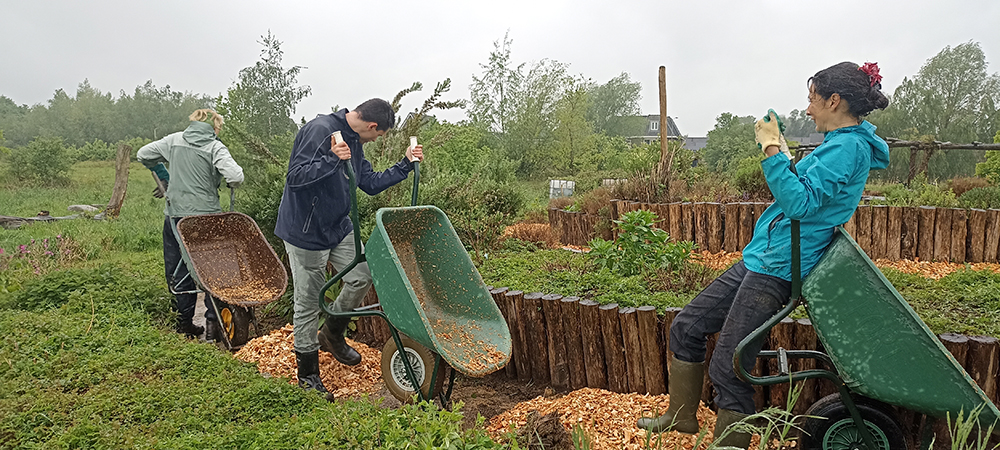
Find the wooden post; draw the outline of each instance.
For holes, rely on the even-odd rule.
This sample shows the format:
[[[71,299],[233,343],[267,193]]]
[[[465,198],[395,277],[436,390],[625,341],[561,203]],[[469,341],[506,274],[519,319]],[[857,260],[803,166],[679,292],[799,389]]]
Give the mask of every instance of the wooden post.
[[[703,202],[697,202],[693,204],[694,230],[695,242],[699,251],[708,249],[708,218],[707,203]]]
[[[918,251],[917,255],[921,261],[932,261],[934,257],[935,229],[936,215],[936,208],[932,206],[920,206],[918,209]]]
[[[565,337],[566,357],[568,364],[570,387],[575,390],[587,387],[586,371],[580,314],[579,298],[574,296],[561,298],[560,307],[563,324],[563,330]]]
[[[986,234],[983,260],[986,262],[997,262],[998,258],[998,244],[1000,244],[1000,210],[994,209],[987,210],[986,227]]]
[[[795,348],[793,340],[795,321],[787,317],[783,319],[772,328],[769,335],[770,347],[773,351],[781,347],[787,350]],[[789,389],[793,386],[786,384],[780,384],[778,385],[773,385],[769,391],[770,397],[770,406],[784,409],[787,403]],[[775,374],[779,373],[778,359],[774,358],[769,360],[769,365],[770,373]]]
[[[541,297],[542,308],[544,315],[547,335],[548,364],[550,371],[551,385],[556,388],[565,388],[570,386],[566,341],[560,305],[561,295],[553,294],[548,294]]]
[[[986,210],[980,209],[971,209],[969,212],[967,241],[966,245],[967,249],[966,253],[967,261],[974,263],[980,263],[984,261],[985,244],[986,236],[986,220],[987,214]]]
[[[816,350],[817,336],[809,318],[802,318],[795,321],[793,337],[795,350]],[[799,415],[803,414],[818,398],[817,393],[817,385],[816,380],[802,380],[803,388],[799,398],[793,410],[794,414]],[[816,360],[811,358],[796,358],[794,366],[796,371],[810,370],[816,368]]]
[[[914,260],[918,255],[918,228],[919,218],[918,210],[913,207],[902,207],[902,213],[901,236],[902,240],[900,248],[900,259]]]
[[[118,148],[116,157],[115,170],[115,180],[111,197],[105,211],[105,217],[110,218],[117,218],[119,214],[126,195],[129,172],[130,158],[133,153],[132,147],[126,144],[121,143]]]
[[[704,377],[702,395],[701,400],[707,405],[713,404],[714,400],[714,385],[711,380],[708,369],[718,340],[719,333],[715,333],[706,336],[706,351]]]
[[[939,208],[936,213],[935,218],[934,231],[934,259],[938,261],[949,261],[951,254],[950,250],[951,244],[952,209],[948,208]]]
[[[604,351],[607,369],[607,378],[608,390],[615,392],[623,393],[628,391],[628,380],[625,356],[617,303],[599,306],[601,322],[601,330],[603,337]]]
[[[527,322],[527,328],[529,332],[527,342],[530,353],[529,357],[531,361],[531,377],[533,384],[541,386],[549,385],[551,381],[550,375],[546,325],[542,309],[542,301],[543,293],[535,292],[523,295],[525,309],[522,314],[523,320]]]
[[[598,303],[591,300],[581,300],[579,303],[581,335],[584,353],[584,359],[587,383],[588,388],[607,389],[607,381],[602,329]]]
[[[871,207],[872,228],[871,245],[872,259],[886,259],[888,242],[888,207],[883,205],[876,205]]]
[[[694,232],[694,220],[693,205],[689,202],[683,202],[681,205],[681,224],[682,228],[681,232],[683,236],[684,241],[695,241]]]
[[[724,206],[724,224],[723,249],[727,252],[735,252],[743,249],[739,245],[739,227],[740,223],[739,218],[739,204],[735,203],[729,203]]]
[[[681,204],[682,203],[676,202],[668,205],[670,219],[668,232],[670,235],[671,242],[677,242],[682,240],[683,234],[683,218]]]
[[[856,219],[857,236],[856,239],[857,242],[864,252],[870,255],[871,249],[872,224],[871,209],[868,205],[860,205],[855,213]]]
[[[952,209],[952,226],[951,235],[952,239],[951,246],[951,262],[962,263],[966,262],[967,228],[967,211],[960,208],[958,209]]]
[[[713,253],[717,253],[721,251],[724,231],[722,217],[722,207],[721,203],[711,202],[706,204],[708,232],[708,241],[707,239],[708,250]]]
[[[968,372],[971,377],[983,390],[989,400],[996,402],[997,398],[997,384],[996,377],[998,369],[998,341],[995,337],[981,336],[973,336],[969,338],[968,368]]]
[[[771,203],[758,202],[753,204],[754,208],[754,220],[755,222],[760,219],[763,214],[771,204]]]
[[[660,339],[656,308],[648,305],[638,307],[637,312],[639,339],[642,352],[642,361],[646,391],[650,394],[657,395],[666,393],[666,388]]]
[[[961,367],[967,368],[967,357],[969,346],[969,338],[964,335],[953,333],[945,333],[938,336],[939,339],[947,350],[948,350]]]
[[[657,168],[657,178],[659,183],[667,186],[668,192],[671,179],[671,169],[673,154],[669,151],[668,138],[668,122],[669,118],[667,113],[666,77],[665,66],[659,66],[659,100],[660,118],[659,118],[661,154]]]
[[[645,393],[647,392],[645,384],[643,358],[639,334],[637,313],[636,308],[632,307],[619,308],[619,318],[622,334],[626,364],[626,369],[628,384],[628,392]]]
[[[755,223],[756,223],[753,204],[748,202],[739,203],[740,215],[739,250],[740,252],[749,244],[752,239]]]
[[[517,378],[516,362],[517,348],[520,344],[516,331],[516,319],[508,307],[506,293],[509,289],[506,287],[492,289],[489,291],[494,300],[501,312],[510,331],[511,337],[512,356],[510,361],[505,368],[505,372],[508,378],[515,379]]]
[[[523,291],[516,290],[514,291],[508,291],[505,295],[509,310],[513,315],[517,326],[511,330],[513,335],[516,331],[518,345],[515,347],[516,351],[514,359],[517,365],[516,369],[518,380],[525,383],[531,379],[531,364],[528,340],[530,335],[528,331],[525,308]]]
[[[856,225],[857,221],[857,215],[856,210],[855,212],[848,221],[843,224],[845,230],[857,243],[857,229]]]
[[[886,236],[886,258],[893,261],[898,261],[901,257],[903,209],[897,206],[888,206],[888,218]]]
[[[681,310],[683,308],[673,307],[667,307],[664,312],[662,331],[663,347],[662,351],[664,368],[664,373],[666,373],[669,382],[669,367],[672,356],[670,349],[670,331],[673,320]]]

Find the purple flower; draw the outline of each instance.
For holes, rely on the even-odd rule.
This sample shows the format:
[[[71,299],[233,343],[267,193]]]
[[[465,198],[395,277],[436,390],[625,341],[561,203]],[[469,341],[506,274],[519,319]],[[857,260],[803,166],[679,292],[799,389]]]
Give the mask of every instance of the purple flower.
[[[3,248],[0,248],[0,255],[1,255],[5,253]]]
[[[54,255],[54,253],[50,251],[45,251],[44,254],[46,256],[50,256]]]
[[[27,246],[25,245],[20,245],[19,248],[20,253],[24,254],[25,253],[29,253],[31,252],[27,251]]]
[[[55,236],[59,239],[63,239],[62,238],[61,234],[57,234],[57,236]]]

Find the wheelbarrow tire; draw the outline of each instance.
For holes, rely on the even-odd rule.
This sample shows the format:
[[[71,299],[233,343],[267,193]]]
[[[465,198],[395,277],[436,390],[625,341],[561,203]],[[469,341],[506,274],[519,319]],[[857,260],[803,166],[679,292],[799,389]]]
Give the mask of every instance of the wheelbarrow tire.
[[[848,409],[840,399],[839,394],[831,394],[814,403],[805,413],[806,417],[800,431],[800,445],[803,450],[846,450],[852,448],[851,441],[860,440],[860,436]],[[889,411],[876,402],[862,397],[855,397],[855,403],[874,438],[879,450],[903,450],[907,449],[905,436],[898,422]]]
[[[249,329],[253,318],[252,311],[245,307],[222,303],[222,307],[220,310],[224,327],[223,332],[228,333],[231,345],[235,347],[241,346],[245,344],[249,341]]]
[[[413,367],[415,376],[420,382],[420,387],[424,397],[433,400],[442,391],[447,365],[442,359],[442,365],[432,388],[431,382],[436,356],[433,352],[408,337],[400,335],[400,339]],[[407,378],[401,357],[394,340],[389,338],[383,348],[381,358],[381,366],[382,376],[387,388],[393,396],[403,403],[412,403],[416,392]]]

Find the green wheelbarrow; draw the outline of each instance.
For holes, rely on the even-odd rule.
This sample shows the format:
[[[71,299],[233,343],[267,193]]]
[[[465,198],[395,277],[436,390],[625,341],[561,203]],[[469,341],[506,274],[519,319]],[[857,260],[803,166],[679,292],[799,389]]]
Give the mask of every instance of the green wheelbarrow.
[[[419,401],[440,400],[442,405],[449,405],[456,371],[468,376],[481,377],[503,368],[511,358],[511,338],[507,324],[446,215],[435,206],[416,206],[419,178],[419,162],[414,162],[414,182],[411,207],[383,208],[376,212],[376,227],[362,253],[357,206],[355,173],[351,164],[344,164],[350,184],[351,214],[354,230],[355,259],[326,283],[318,297],[321,310],[331,317],[346,318],[377,315],[386,321],[392,337],[382,350],[382,375],[388,389],[399,401],[408,402],[416,395]],[[334,311],[325,298],[327,290],[357,265],[367,260],[380,303],[344,312]],[[451,367],[447,392],[443,388],[446,365]]]
[[[800,434],[800,447],[807,449],[837,450],[845,449],[894,450],[907,448],[905,436],[891,405],[924,414],[930,419],[924,428],[921,448],[928,448],[933,422],[949,415],[954,420],[961,412],[967,418],[974,409],[982,408],[978,419],[984,431],[1000,417],[1000,412],[856,243],[842,227],[837,227],[833,240],[808,277],[801,280],[798,221],[792,221],[792,295],[788,305],[737,345],[733,361],[735,373],[753,385],[772,385],[816,378],[832,380],[839,392],[823,398],[809,407]],[[825,353],[816,351],[778,349],[759,352],[758,357],[778,360],[779,374],[761,377],[752,376],[739,363],[744,347],[751,342],[766,338],[771,328],[792,312],[800,304],[804,304]],[[812,358],[822,361],[828,369],[815,369],[792,372],[789,367],[789,358]]]

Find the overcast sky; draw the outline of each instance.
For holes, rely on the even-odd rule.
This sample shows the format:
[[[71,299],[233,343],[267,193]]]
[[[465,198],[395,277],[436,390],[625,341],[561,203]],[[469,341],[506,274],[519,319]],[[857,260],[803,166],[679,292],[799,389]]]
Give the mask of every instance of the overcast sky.
[[[299,81],[312,87],[312,95],[298,104],[295,119],[329,112],[333,105],[352,107],[373,96],[389,99],[416,80],[423,82],[428,93],[438,81],[451,77],[454,86],[448,99],[468,98],[468,86],[498,40],[509,30],[515,62],[531,62],[546,58],[570,64],[570,71],[602,83],[624,71],[643,85],[641,107],[644,114],[658,114],[657,69],[667,66],[668,111],[685,135],[704,136],[721,112],[760,116],[770,107],[783,114],[807,106],[805,82],[814,72],[842,61],[878,61],[887,94],[943,48],[973,41],[981,43],[992,73],[1000,69],[1000,0],[809,1],[805,0],[644,1],[389,1],[280,1],[0,0],[0,93],[21,104],[43,103],[60,87],[72,95],[85,78],[102,92],[130,91],[147,80],[182,91],[218,95],[232,85],[240,70],[259,60],[261,35],[271,31],[283,44],[285,66],[304,65]],[[402,108],[412,111],[426,96],[416,92]],[[465,118],[462,112],[449,112],[438,116],[453,122]]]

